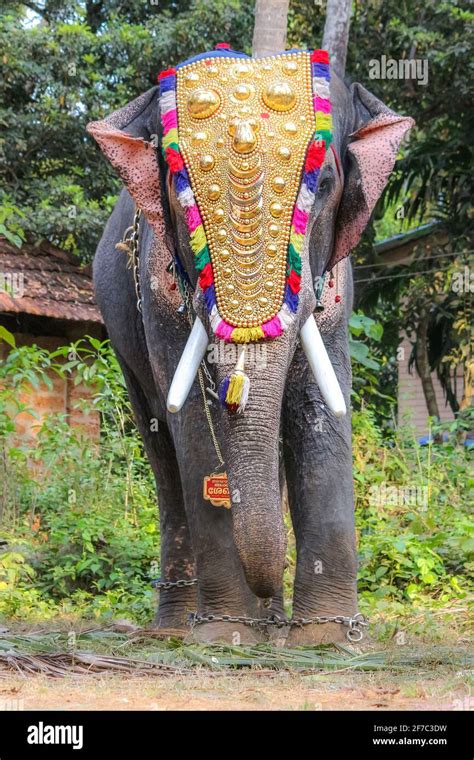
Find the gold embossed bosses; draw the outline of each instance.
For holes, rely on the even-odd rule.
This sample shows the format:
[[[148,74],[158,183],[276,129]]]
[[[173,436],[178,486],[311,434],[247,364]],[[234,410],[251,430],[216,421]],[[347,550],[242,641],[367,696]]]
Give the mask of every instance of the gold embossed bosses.
[[[277,81],[269,84],[264,90],[262,95],[264,103],[270,108],[278,112],[285,112],[290,110],[295,106],[297,97],[293,86],[286,82],[282,81]]]
[[[209,117],[216,112],[219,108],[221,101],[219,93],[211,89],[196,89],[188,98],[187,104],[189,113],[193,118],[201,120]]]
[[[293,53],[273,58],[244,60],[224,57],[201,60],[178,69],[177,81],[179,143],[190,177],[191,185],[202,215],[213,268],[218,308],[221,316],[234,327],[258,326],[278,313],[283,301],[286,272],[286,263],[292,213],[298,190],[306,151],[314,129],[310,61],[309,53]]]

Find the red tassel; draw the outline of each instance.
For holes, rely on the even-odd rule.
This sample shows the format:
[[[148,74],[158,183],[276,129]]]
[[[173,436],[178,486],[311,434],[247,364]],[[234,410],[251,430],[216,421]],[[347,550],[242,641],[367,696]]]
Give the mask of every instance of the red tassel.
[[[296,270],[292,270],[290,274],[287,278],[287,282],[291,289],[294,294],[299,293],[301,285],[301,276],[297,274]]]
[[[172,148],[166,148],[165,152],[166,158],[169,168],[172,173],[176,173],[184,168],[184,162],[182,157],[179,152]]]
[[[321,166],[324,160],[326,150],[325,149],[325,144],[313,142],[310,146],[307,153],[305,165],[305,171],[309,172],[313,171]]]
[[[311,63],[318,63],[329,64],[329,56],[328,51],[324,50],[314,50],[311,55]]]
[[[207,263],[202,270],[199,276],[199,284],[203,290],[212,285],[214,281],[211,263]]]
[[[215,45],[215,49],[217,50],[222,49],[231,49],[231,45],[229,43],[223,42],[222,43],[218,43]]]
[[[175,75],[176,74],[176,70],[174,68],[170,68],[163,71],[158,75],[158,79],[160,80],[171,75]]]

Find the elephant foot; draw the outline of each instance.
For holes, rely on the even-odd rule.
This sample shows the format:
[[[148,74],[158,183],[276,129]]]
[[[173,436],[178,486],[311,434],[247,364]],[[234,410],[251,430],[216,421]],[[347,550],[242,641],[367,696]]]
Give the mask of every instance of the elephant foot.
[[[277,648],[282,648],[286,647],[287,638],[289,634],[290,629],[289,624],[287,626],[275,628],[271,626],[268,627],[268,642],[273,646]]]
[[[183,609],[178,611],[168,611],[165,613],[159,610],[156,615],[151,627],[156,631],[172,631],[181,632],[181,635],[186,635],[190,629],[190,621],[189,617],[192,610]]]
[[[264,642],[268,639],[262,630],[242,623],[222,622],[213,622],[203,623],[195,626],[186,639],[187,643],[225,643],[233,645],[250,645]]]
[[[152,623],[151,628],[154,632],[161,634],[164,638],[167,636],[180,638],[184,638],[190,631],[190,624],[182,616],[161,618],[158,614]]]
[[[337,643],[343,643],[350,645],[346,635],[348,628],[341,624],[332,622],[321,624],[312,624],[304,626],[292,626],[285,645],[288,648],[299,646],[316,646],[324,644]]]

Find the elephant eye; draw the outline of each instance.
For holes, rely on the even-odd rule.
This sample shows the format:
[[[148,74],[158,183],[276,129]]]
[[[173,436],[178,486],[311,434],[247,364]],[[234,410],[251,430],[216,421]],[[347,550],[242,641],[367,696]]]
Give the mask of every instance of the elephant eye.
[[[324,194],[330,189],[331,181],[329,177],[324,177],[326,178],[322,179],[318,186],[318,193],[320,194]]]

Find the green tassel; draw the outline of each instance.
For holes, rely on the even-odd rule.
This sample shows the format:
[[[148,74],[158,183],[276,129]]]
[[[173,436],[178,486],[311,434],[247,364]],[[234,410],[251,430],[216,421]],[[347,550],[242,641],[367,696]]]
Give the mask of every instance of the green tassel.
[[[195,257],[195,265],[197,270],[200,271],[203,269],[206,264],[210,262],[209,248],[206,244],[199,252]]]
[[[300,254],[296,250],[291,242],[288,249],[288,255],[287,259],[288,271],[294,270],[297,274],[301,275],[302,267],[302,263]]]

